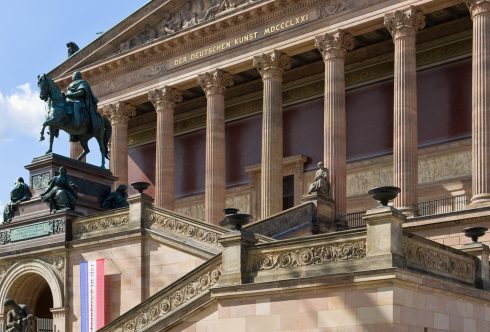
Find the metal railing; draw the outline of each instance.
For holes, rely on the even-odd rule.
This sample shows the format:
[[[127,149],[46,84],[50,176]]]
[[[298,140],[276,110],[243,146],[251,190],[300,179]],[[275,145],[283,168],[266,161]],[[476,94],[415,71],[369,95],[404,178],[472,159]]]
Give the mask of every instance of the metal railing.
[[[365,211],[360,211],[362,212],[357,212],[348,214],[345,216],[348,228],[350,229],[363,227],[365,226],[365,222],[363,221],[362,217],[365,213]]]
[[[37,318],[36,321],[36,332],[53,332],[53,320],[51,319],[41,318]]]
[[[470,199],[470,195],[466,194],[465,195],[461,195],[417,203],[416,206],[418,210],[418,216],[425,216],[441,214],[464,210]],[[365,212],[364,210],[359,212],[351,213],[345,216],[347,224],[350,229],[364,227],[365,223],[362,218]]]
[[[418,216],[425,216],[452,212],[459,211],[463,210],[468,203],[469,203],[470,195],[461,195],[457,196],[450,197],[424,202],[420,202],[416,204],[418,211]]]

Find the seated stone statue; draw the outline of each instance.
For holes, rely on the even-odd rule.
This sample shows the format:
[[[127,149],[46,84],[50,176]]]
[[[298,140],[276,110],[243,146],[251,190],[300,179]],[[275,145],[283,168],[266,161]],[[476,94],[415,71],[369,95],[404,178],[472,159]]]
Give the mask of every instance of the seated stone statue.
[[[23,177],[19,177],[16,182],[14,187],[10,193],[10,202],[5,206],[3,216],[3,223],[10,223],[12,219],[17,205],[21,202],[29,200],[32,196],[31,192],[28,185],[24,183]]]
[[[127,199],[128,198],[127,189],[127,185],[123,184],[122,184],[120,185],[119,185],[115,192],[112,192],[102,201],[101,206],[104,209],[108,209],[106,210],[121,208],[130,206],[129,205]]]
[[[324,167],[323,161],[318,163],[319,170],[315,173],[315,177],[314,182],[310,185],[309,189],[308,194],[316,193],[320,196],[325,198],[330,197],[330,189],[329,174],[329,170]]]
[[[4,306],[7,310],[6,328],[5,332],[31,332],[32,330],[34,317],[30,309],[25,305],[21,304],[17,304],[14,300],[6,299],[4,303]]]
[[[77,187],[74,183],[70,181],[66,174],[66,167],[61,166],[59,170],[59,175],[54,176],[49,182],[49,185],[45,192],[40,195],[41,199],[46,202],[50,202],[50,211],[53,212],[57,210],[66,209],[75,209],[76,201],[78,197],[77,192]]]

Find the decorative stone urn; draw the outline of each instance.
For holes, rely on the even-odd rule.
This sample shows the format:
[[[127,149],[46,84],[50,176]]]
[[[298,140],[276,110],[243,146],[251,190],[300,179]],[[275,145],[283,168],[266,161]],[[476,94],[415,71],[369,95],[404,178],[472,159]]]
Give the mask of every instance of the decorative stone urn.
[[[395,199],[400,192],[400,188],[393,186],[379,186],[381,187],[376,187],[369,190],[368,193],[372,198],[380,203],[379,207],[384,207],[388,206],[389,201]]]
[[[241,231],[242,227],[242,226],[250,222],[251,218],[251,215],[247,214],[239,213],[239,209],[233,208],[225,208],[224,211],[225,215],[224,219],[220,222],[220,226],[233,230]]]
[[[141,194],[146,190],[149,188],[150,184],[147,182],[133,182],[135,183],[131,183],[131,186]]]
[[[478,238],[484,235],[488,229],[487,227],[470,227],[464,229],[465,236],[466,236],[472,239],[473,243],[479,243]]]

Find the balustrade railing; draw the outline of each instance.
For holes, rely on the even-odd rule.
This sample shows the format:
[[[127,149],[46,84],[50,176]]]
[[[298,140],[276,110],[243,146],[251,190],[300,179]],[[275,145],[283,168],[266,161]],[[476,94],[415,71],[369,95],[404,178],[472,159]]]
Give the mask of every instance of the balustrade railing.
[[[36,331],[39,332],[53,332],[53,321],[52,319],[42,318],[37,318],[36,321]]]
[[[470,199],[470,195],[459,195],[430,201],[422,202],[417,203],[417,207],[419,216],[425,216],[452,212],[459,211],[463,210],[468,203]]]
[[[470,198],[470,195],[459,195],[445,198],[422,202],[418,202],[416,206],[418,210],[418,216],[425,216],[441,214],[459,211],[463,210],[469,202]],[[362,218],[365,212],[365,211],[358,212],[352,213],[345,215],[345,217],[347,224],[350,229],[364,227],[365,223]]]

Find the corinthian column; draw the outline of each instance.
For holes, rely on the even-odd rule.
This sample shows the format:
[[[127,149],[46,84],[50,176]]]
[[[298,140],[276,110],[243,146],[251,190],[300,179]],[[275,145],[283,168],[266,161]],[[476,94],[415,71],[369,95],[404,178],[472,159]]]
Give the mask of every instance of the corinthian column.
[[[472,192],[471,205],[490,205],[490,95],[490,0],[466,0],[473,22],[473,43],[472,66]]]
[[[264,54],[254,57],[253,61],[253,65],[259,72],[263,81],[263,111],[262,134],[261,178],[261,218],[265,218],[271,215],[282,211],[283,185],[283,136],[282,113],[282,81],[283,71],[289,69],[291,65],[291,59],[285,54],[279,51],[275,50],[268,54]]]
[[[353,49],[354,45],[352,36],[341,30],[331,33],[327,33],[323,36],[316,37],[315,44],[321,53],[325,63],[324,112],[324,162],[330,173],[330,177],[332,192],[332,197],[335,201],[335,219],[338,220],[344,218],[346,211],[346,126],[345,103],[345,83],[344,66],[346,51]]]
[[[157,113],[156,153],[155,178],[155,201],[154,205],[157,207],[174,210],[174,110],[175,104],[182,101],[182,92],[169,86],[165,86],[161,89],[156,89],[148,93],[148,98],[154,106]]]
[[[105,105],[103,109],[104,115],[108,117],[112,126],[112,131],[110,151],[110,169],[114,176],[118,177],[118,180],[114,183],[114,188],[121,184],[127,184],[128,180],[128,135],[127,131],[129,118],[135,115],[136,113],[135,107],[129,104],[122,102],[116,102],[116,103]]]
[[[417,31],[425,26],[425,17],[412,6],[407,10],[385,15],[385,25],[392,35],[395,49],[394,70],[394,138],[393,146],[394,164],[394,185],[401,188],[401,192],[394,203],[397,208],[401,210],[407,215],[412,216],[416,213],[415,209],[417,200],[418,178],[418,160],[417,115],[416,76],[416,53],[415,44]]]
[[[198,75],[198,82],[206,94],[207,99],[206,140],[205,190],[205,221],[212,224],[218,224],[222,219],[224,215],[223,210],[225,206],[225,173],[226,169],[225,164],[225,129],[224,96],[225,88],[233,85],[233,79],[231,75],[217,68],[216,70]]]

